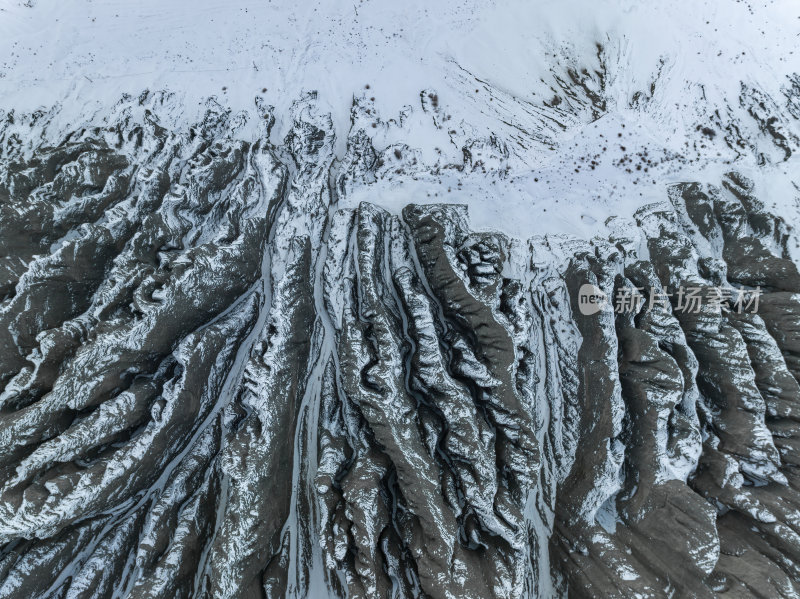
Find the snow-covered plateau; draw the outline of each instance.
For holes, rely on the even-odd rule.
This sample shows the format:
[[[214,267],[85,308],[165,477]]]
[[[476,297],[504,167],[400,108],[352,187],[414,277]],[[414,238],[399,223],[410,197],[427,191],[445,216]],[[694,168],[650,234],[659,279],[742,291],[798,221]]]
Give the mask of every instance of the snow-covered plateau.
[[[237,0],[0,0],[0,598],[296,598],[800,597],[800,4],[795,1],[510,0],[441,2]]]

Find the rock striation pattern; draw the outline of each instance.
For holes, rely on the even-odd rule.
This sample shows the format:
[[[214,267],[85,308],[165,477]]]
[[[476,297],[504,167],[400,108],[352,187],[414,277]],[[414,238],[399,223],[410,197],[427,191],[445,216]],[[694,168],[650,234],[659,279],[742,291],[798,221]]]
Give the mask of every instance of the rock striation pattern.
[[[170,132],[147,110],[141,120],[124,110],[112,125],[76,130],[57,143],[27,153],[9,128],[0,135],[0,598],[197,597],[633,597],[797,597],[800,590],[800,272],[791,255],[793,233],[783,220],[768,213],[749,179],[733,171],[715,185],[686,182],[666,188],[663,201],[609,223],[612,236],[587,240],[555,235],[523,240],[471,230],[466,206],[410,203],[398,214],[365,201],[356,208],[340,208],[339,199],[355,182],[368,180],[387,163],[362,131],[350,133],[344,160],[336,160],[333,124],[309,96],[294,104],[289,135],[279,144],[269,142],[273,112],[260,104],[261,135],[255,144],[237,139],[238,117],[212,103],[201,123]],[[682,290],[730,287],[751,298],[760,290],[758,311],[738,311],[729,301],[703,302],[696,311],[681,310]],[[591,284],[614,301],[592,315],[581,311],[580,287]],[[613,309],[631,288],[641,290],[630,310]]]

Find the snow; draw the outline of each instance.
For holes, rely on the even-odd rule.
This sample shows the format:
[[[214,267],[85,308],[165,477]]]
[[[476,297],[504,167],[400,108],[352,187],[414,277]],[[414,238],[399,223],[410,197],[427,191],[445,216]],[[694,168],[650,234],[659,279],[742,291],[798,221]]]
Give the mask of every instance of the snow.
[[[53,111],[45,138],[108,116],[125,93],[137,98],[144,90],[168,90],[157,116],[165,126],[183,126],[199,117],[211,95],[224,106],[252,113],[238,135],[251,140],[262,133],[254,114],[256,96],[276,108],[272,140],[279,144],[290,128],[291,105],[309,90],[317,90],[318,102],[331,113],[336,135],[335,155],[344,158],[348,132],[364,129],[385,162],[376,181],[353,183],[339,200],[343,208],[370,201],[397,213],[410,202],[447,202],[468,204],[475,229],[499,229],[522,239],[541,234],[569,234],[585,240],[622,227],[640,206],[665,200],[668,183],[689,180],[718,184],[723,174],[734,167],[756,181],[756,192],[778,213],[800,227],[800,189],[790,173],[799,173],[797,151],[787,162],[739,103],[743,82],[781,103],[788,75],[800,71],[800,4],[793,0],[767,2],[679,0],[660,4],[638,0],[516,0],[440,2],[372,0],[346,2],[207,0],[140,0],[136,2],[77,0],[0,0],[0,121],[10,112]],[[589,92],[600,91],[598,72],[604,72],[603,110],[578,100],[570,111],[553,108],[556,83],[570,69],[587,70]],[[603,505],[595,517],[608,532],[616,529],[617,515],[607,497],[617,491],[614,479],[595,490],[589,500]],[[269,311],[263,309],[256,326],[241,346],[220,398],[228,397]],[[757,146],[738,153],[724,143],[722,126],[734,121]],[[314,420],[310,399],[317,391],[325,360],[318,360],[301,408]],[[316,312],[325,315],[319,282],[328,244],[324,244],[315,272]],[[332,323],[324,318],[323,357],[331,352]],[[618,469],[622,451],[618,445],[610,456],[609,471]],[[300,548],[292,533],[292,583]],[[621,566],[619,578],[633,581],[638,574]],[[796,120],[782,120],[790,133],[800,136]],[[217,403],[201,429],[219,414],[222,403]],[[473,164],[464,164],[464,147],[473,152]],[[299,528],[294,506],[288,529]],[[754,509],[755,516],[767,521],[773,515]],[[297,461],[292,486],[296,491],[300,474]],[[154,486],[164,486],[169,467]],[[270,289],[264,288],[265,302],[271,304]],[[314,431],[304,440],[314,448]],[[314,565],[322,563],[315,548]],[[634,103],[637,92],[647,99]]]
[[[769,2],[680,0],[666,3],[614,0],[451,2],[359,0],[353,2],[176,0],[107,1],[77,0],[1,0],[0,13],[0,110],[25,112],[59,105],[50,134],[107,113],[125,92],[136,97],[145,89],[173,91],[161,121],[179,124],[198,117],[209,95],[235,110],[253,111],[255,95],[276,107],[273,141],[280,141],[289,129],[289,106],[306,90],[317,89],[320,104],[331,112],[337,133],[336,156],[343,157],[354,96],[370,104],[377,127],[364,126],[379,151],[401,142],[418,151],[420,164],[413,176],[392,176],[341,200],[348,207],[367,198],[394,211],[410,202],[447,201],[467,203],[476,228],[503,230],[520,237],[557,232],[588,238],[602,231],[604,221],[611,215],[629,217],[639,206],[665,198],[665,183],[688,179],[718,183],[720,174],[735,166],[771,192],[779,211],[797,221],[799,191],[788,173],[798,172],[795,155],[786,163],[764,138],[758,143],[770,163],[761,168],[753,151],[737,157],[718,134],[711,140],[697,131],[718,109],[723,117],[754,123],[738,104],[742,81],[779,99],[788,74],[800,71],[800,5],[791,0]],[[588,109],[565,117],[565,130],[555,126],[538,109],[553,96],[554,76],[564,77],[567,68],[600,70],[597,44],[603,44],[608,110],[596,121]],[[508,147],[507,174],[464,173],[441,166],[461,164],[464,144],[494,134]],[[645,151],[659,163],[646,174],[618,160]],[[424,90],[437,93],[439,115],[422,110],[419,94]],[[653,81],[656,89],[645,106],[630,106],[635,92],[648,92]],[[254,118],[240,135],[257,136]]]

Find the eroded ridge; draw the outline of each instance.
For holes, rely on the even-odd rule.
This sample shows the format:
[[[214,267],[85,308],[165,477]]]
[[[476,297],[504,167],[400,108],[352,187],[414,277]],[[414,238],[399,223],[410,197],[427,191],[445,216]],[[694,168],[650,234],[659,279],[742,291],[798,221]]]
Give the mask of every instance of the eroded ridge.
[[[258,105],[258,141],[238,139],[243,118],[211,103],[201,123],[169,133],[146,108],[140,118],[123,109],[111,125],[76,131],[53,145],[28,151],[4,132],[0,177],[0,597],[528,597],[797,596],[800,576],[800,272],[790,253],[794,232],[770,213],[749,179],[732,171],[715,186],[689,182],[665,188],[663,202],[642,207],[631,221],[609,222],[610,237],[582,240],[558,235],[522,239],[471,230],[466,206],[410,203],[398,214],[368,202],[347,209],[339,203],[356,181],[369,182],[384,165],[363,130],[350,133],[345,158],[336,160],[334,127],[309,94],[293,106],[285,139],[271,143],[272,109]],[[729,302],[705,302],[688,311],[682,304],[686,288],[759,293],[758,310],[738,310]],[[596,313],[582,310],[579,290],[588,283],[612,301]],[[633,288],[641,299],[617,310]]]

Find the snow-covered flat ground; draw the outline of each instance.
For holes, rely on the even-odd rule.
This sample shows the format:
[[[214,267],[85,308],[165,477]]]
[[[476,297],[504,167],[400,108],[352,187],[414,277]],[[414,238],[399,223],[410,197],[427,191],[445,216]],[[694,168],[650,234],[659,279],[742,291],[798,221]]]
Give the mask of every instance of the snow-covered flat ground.
[[[198,116],[208,96],[235,110],[250,110],[257,94],[276,107],[275,141],[286,133],[288,108],[304,91],[318,90],[319,103],[332,113],[338,136],[337,154],[344,155],[354,97],[365,103],[359,121],[380,151],[401,144],[413,149],[417,163],[352,193],[343,203],[367,199],[392,207],[415,201],[467,202],[476,227],[502,229],[521,236],[542,232],[572,232],[584,237],[595,233],[609,215],[628,216],[643,203],[664,199],[664,183],[685,179],[719,181],[719,174],[735,166],[774,191],[768,195],[790,219],[797,213],[796,152],[788,159],[762,131],[740,100],[743,83],[775,100],[776,106],[766,108],[788,132],[790,146],[797,143],[797,121],[786,112],[787,77],[800,69],[800,4],[792,0],[774,2],[586,0],[524,2],[519,0],[442,2],[367,0],[345,2],[210,0],[184,1],[3,0],[0,4],[0,110],[25,112],[59,105],[48,132],[69,129],[106,112],[126,93],[136,97],[144,90],[168,90],[175,93],[160,119],[178,123]],[[500,152],[474,173],[445,167],[462,164],[465,145],[494,137]],[[586,103],[585,90],[570,100],[557,81],[568,81],[571,69],[602,97],[602,111]],[[725,127],[732,126],[754,145],[746,149],[725,142]],[[255,135],[253,127],[244,129],[241,135]]]

